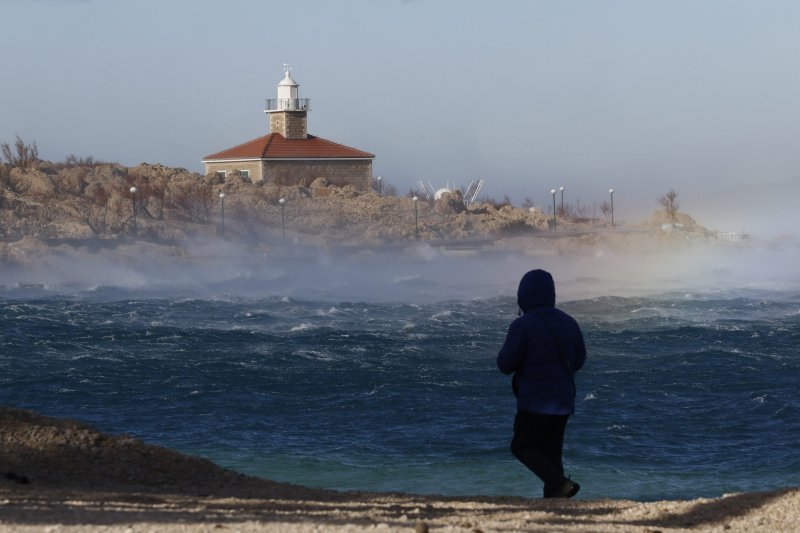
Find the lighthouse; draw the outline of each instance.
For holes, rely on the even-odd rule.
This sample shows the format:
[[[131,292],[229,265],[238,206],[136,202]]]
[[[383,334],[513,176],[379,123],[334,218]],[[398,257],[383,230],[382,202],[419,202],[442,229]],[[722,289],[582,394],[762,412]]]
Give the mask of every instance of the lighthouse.
[[[307,115],[311,101],[306,98],[300,98],[299,85],[293,77],[289,65],[284,65],[284,75],[277,86],[276,99],[267,99],[264,109],[268,119],[269,132],[263,136],[207,156],[202,160],[207,175],[213,175],[222,180],[235,173],[256,183],[309,186],[316,178],[325,178],[331,185],[342,186],[349,185],[359,190],[367,191],[371,188],[373,154],[309,134],[307,126]]]
[[[307,114],[311,99],[299,99],[299,85],[293,78],[291,74],[291,68],[288,64],[284,64],[284,77],[277,85],[277,97],[273,99],[267,99],[264,111],[267,115],[269,122],[269,133],[280,133],[285,139],[306,139],[308,135],[307,120]]]

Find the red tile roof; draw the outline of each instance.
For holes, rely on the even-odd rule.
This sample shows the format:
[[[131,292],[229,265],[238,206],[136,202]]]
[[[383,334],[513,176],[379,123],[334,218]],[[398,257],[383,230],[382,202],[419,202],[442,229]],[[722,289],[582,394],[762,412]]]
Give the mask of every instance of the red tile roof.
[[[203,160],[270,159],[306,159],[357,158],[361,159],[374,158],[373,154],[342,145],[325,139],[310,135],[305,139],[287,139],[277,133],[272,133],[217,153],[206,156]]]

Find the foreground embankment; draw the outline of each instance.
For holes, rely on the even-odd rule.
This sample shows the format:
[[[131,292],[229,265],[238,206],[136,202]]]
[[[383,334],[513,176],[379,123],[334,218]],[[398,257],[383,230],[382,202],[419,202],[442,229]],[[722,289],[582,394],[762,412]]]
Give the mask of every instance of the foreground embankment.
[[[220,468],[207,460],[190,457],[125,436],[108,436],[78,422],[56,419],[17,409],[0,406],[0,531],[280,531],[356,531],[360,530],[403,531],[671,531],[690,529],[701,531],[797,531],[800,520],[800,488],[750,494],[731,494],[720,498],[683,501],[641,502],[618,500],[533,500],[505,497],[449,497],[328,491],[294,486],[246,476]]]

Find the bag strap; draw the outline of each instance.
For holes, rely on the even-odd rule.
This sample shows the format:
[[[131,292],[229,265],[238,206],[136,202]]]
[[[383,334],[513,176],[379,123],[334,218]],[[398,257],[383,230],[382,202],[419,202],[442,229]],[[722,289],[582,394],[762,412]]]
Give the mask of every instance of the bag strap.
[[[547,326],[555,340],[564,367],[572,383],[574,394],[577,395],[577,389],[574,377],[574,373],[568,360],[559,337],[556,335],[555,331],[550,322],[543,313],[536,309],[532,309],[544,322]]]

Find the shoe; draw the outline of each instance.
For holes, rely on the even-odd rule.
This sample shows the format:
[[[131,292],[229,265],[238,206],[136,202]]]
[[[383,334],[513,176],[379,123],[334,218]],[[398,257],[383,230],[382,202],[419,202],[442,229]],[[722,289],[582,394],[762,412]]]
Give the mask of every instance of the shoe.
[[[30,482],[26,476],[22,476],[18,475],[11,471],[7,472],[4,476],[7,480],[15,481],[20,484],[29,484]]]
[[[560,487],[554,491],[547,497],[552,498],[572,498],[578,493],[580,489],[580,485],[576,482],[569,479],[565,479]]]

